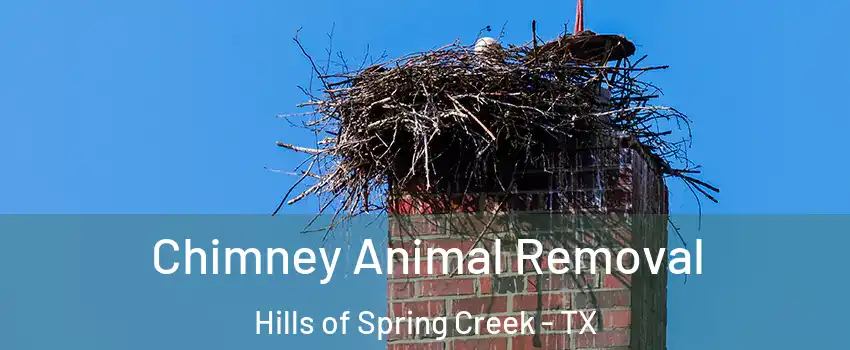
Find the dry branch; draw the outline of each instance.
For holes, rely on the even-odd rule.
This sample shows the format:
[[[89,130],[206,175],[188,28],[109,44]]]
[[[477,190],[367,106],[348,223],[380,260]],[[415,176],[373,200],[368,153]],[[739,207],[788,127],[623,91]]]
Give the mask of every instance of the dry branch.
[[[690,137],[689,118],[674,108],[650,104],[658,97],[660,90],[652,84],[638,79],[643,73],[667,68],[663,66],[641,67],[624,57],[613,65],[578,61],[568,50],[574,37],[567,35],[538,46],[536,32],[530,43],[476,55],[470,47],[455,43],[430,51],[412,54],[367,67],[331,73],[320,70],[296,37],[295,41],[324,87],[318,92],[304,91],[309,100],[299,106],[310,108],[312,118],[301,122],[304,127],[318,134],[330,135],[309,148],[280,142],[279,146],[308,155],[310,169],[295,172],[302,175],[297,184],[310,180],[315,181],[287,203],[294,203],[313,195],[327,199],[320,207],[332,209],[336,217],[348,218],[363,213],[386,209],[388,193],[394,189],[407,190],[413,188],[430,192],[504,191],[505,174],[521,174],[523,169],[557,163],[555,159],[567,140],[584,139],[589,135],[620,139],[629,147],[640,149],[664,175],[681,179],[711,200],[717,189],[693,177],[698,168],[688,160],[685,146]],[[671,125],[680,127],[687,134],[684,140],[671,140]],[[611,91],[609,100],[599,99],[600,89]]]

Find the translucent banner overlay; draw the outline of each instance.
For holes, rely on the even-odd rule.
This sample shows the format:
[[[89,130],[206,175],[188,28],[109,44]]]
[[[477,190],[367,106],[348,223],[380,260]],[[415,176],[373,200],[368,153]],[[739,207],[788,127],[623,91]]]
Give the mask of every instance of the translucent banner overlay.
[[[162,349],[305,348],[386,349],[386,341],[358,331],[357,315],[365,310],[377,316],[387,316],[387,276],[367,269],[354,274],[365,239],[372,241],[380,259],[384,261],[388,242],[411,244],[413,239],[427,237],[401,234],[401,221],[419,230],[428,225],[398,217],[366,216],[347,221],[329,231],[321,229],[336,222],[332,217],[295,216],[205,215],[25,215],[0,217],[0,349]],[[694,254],[699,241],[701,273],[668,274],[667,344],[669,349],[796,349],[837,346],[847,312],[844,249],[849,243],[850,216],[709,216],[686,215],[669,217],[628,218],[627,227],[635,228],[635,222],[665,222],[663,227],[643,225],[665,233],[669,249],[684,248]],[[516,246],[517,236],[540,238],[550,231],[549,240],[591,246],[580,233],[591,227],[600,232],[600,222],[625,226],[626,221],[583,217],[522,216],[508,225],[489,218],[457,215],[440,219],[430,237],[452,237],[446,227],[460,228],[468,239],[486,244],[499,236],[506,247]],[[287,251],[287,273],[283,275],[283,254],[275,257],[281,264],[257,272],[249,254],[246,266],[234,261],[227,275],[225,262],[220,260],[215,274],[212,269],[213,248],[258,248],[265,255],[268,247]],[[257,334],[257,314],[278,311],[292,311],[315,320],[313,334]],[[324,334],[322,320],[327,317],[340,317],[346,310],[352,314],[346,333]],[[203,275],[197,253],[189,275],[184,254],[188,244],[206,252],[207,270]],[[340,248],[331,276],[319,249],[331,253]],[[316,253],[312,263],[308,254],[295,257],[302,248]]]

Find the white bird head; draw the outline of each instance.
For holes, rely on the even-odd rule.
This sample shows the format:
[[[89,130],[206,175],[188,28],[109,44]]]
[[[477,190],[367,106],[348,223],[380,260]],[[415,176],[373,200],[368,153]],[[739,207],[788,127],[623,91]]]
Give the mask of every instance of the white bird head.
[[[501,49],[501,45],[494,38],[488,37],[482,37],[475,42],[474,49],[475,54],[481,54],[487,50],[494,49]]]

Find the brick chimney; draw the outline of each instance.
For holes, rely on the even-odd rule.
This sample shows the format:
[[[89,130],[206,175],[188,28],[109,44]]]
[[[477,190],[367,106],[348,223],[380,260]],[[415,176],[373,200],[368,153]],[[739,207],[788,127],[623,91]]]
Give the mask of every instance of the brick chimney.
[[[532,268],[518,274],[515,254],[504,253],[502,262],[505,272],[497,275],[442,274],[441,265],[448,264],[453,272],[457,261],[437,261],[434,274],[427,274],[424,259],[411,264],[422,264],[422,273],[402,275],[399,261],[388,281],[388,312],[390,317],[451,316],[465,310],[475,316],[497,316],[501,319],[519,317],[521,311],[531,312],[537,322],[553,322],[553,326],[542,330],[539,335],[497,334],[462,335],[452,331],[455,326],[449,323],[447,339],[437,340],[430,334],[402,334],[391,336],[387,346],[391,350],[437,350],[614,349],[666,349],[666,272],[655,276],[642,268],[630,276],[606,275],[603,268],[595,274],[550,274],[544,265],[544,275],[537,275]],[[667,246],[666,216],[667,212],[667,190],[655,163],[643,156],[639,150],[627,147],[617,138],[604,142],[579,142],[560,155],[561,165],[541,165],[536,169],[523,171],[507,193],[483,189],[478,192],[452,195],[450,191],[429,194],[441,201],[422,200],[423,194],[396,190],[391,198],[390,229],[390,246],[412,248],[414,239],[421,239],[420,247],[460,248],[465,253],[475,245],[492,251],[491,239],[476,237],[484,222],[491,224],[488,230],[510,234],[518,228],[486,219],[504,214],[530,215],[554,220],[581,213],[593,213],[627,218],[645,214],[656,215],[655,229],[646,229],[646,220],[633,221],[613,239],[610,234],[588,231],[568,233],[578,241],[597,247],[629,246],[640,251],[645,247],[655,250]],[[577,334],[584,321],[578,315],[562,315],[561,310],[596,310],[593,320],[597,333]],[[460,236],[450,229],[465,216],[483,219],[465,234]],[[567,317],[571,317],[572,334],[566,332]]]

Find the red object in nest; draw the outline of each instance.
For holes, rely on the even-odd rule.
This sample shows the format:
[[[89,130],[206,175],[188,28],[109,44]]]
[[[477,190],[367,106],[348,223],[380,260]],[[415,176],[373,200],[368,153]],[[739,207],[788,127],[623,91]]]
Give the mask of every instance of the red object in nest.
[[[579,61],[590,62],[599,62],[616,61],[631,56],[635,51],[634,45],[623,37],[618,35],[599,35],[589,30],[585,30],[584,21],[584,0],[577,0],[576,15],[574,30],[573,35],[562,44],[566,45],[570,53],[571,57]]]
[[[584,31],[584,19],[583,0],[578,0],[577,4],[576,13],[576,17],[574,30],[574,34],[576,34],[580,33]]]

